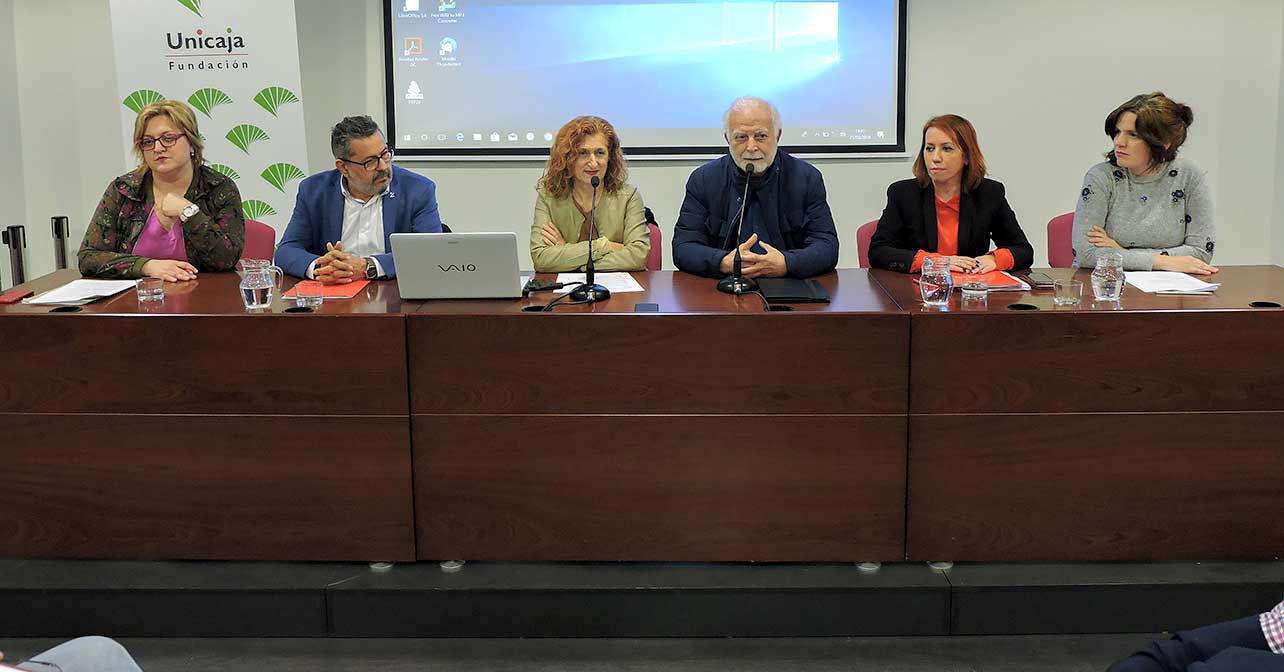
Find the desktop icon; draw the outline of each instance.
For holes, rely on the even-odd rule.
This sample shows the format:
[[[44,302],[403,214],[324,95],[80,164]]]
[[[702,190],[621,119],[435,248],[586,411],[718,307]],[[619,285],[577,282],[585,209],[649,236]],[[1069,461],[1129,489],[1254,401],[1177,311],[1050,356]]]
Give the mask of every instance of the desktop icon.
[[[535,134],[532,132],[527,132],[525,135],[526,140],[529,141],[533,141],[535,138]]]
[[[437,140],[440,141],[444,141],[447,139],[447,135],[444,133],[439,133],[437,136]]]
[[[552,141],[554,135],[550,132],[545,132],[543,137],[545,141]]]
[[[465,139],[465,134],[461,132],[460,132],[456,134],[456,140],[462,143]]]
[[[416,12],[420,11],[420,0],[404,0],[403,12]]]
[[[424,141],[428,141],[430,137],[427,133],[421,135],[421,140]]]
[[[517,141],[519,138],[517,133],[515,132],[510,132],[507,137],[509,141]]]
[[[413,140],[413,135],[411,134],[404,134],[403,137],[403,141],[409,142]]]
[[[876,136],[881,139],[885,137],[885,132],[883,131],[876,131]]]
[[[457,50],[457,42],[453,38],[447,37],[441,40],[439,44],[439,56],[453,55]]]
[[[501,138],[499,132],[492,132],[490,135],[490,142],[500,142]]]
[[[423,100],[424,96],[417,82],[412,80],[409,85],[405,98],[407,100]]]
[[[480,133],[474,133],[472,136],[472,140],[475,141],[482,141],[484,136]]]
[[[442,12],[455,9],[457,5],[456,0],[440,0],[438,7],[438,11]]]
[[[423,56],[423,37],[405,37],[403,40],[403,56]]]

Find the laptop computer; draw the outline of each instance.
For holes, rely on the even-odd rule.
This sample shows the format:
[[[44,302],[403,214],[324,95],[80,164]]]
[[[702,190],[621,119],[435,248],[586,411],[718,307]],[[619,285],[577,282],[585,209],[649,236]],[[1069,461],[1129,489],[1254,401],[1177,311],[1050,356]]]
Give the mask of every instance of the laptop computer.
[[[519,271],[516,234],[512,232],[496,233],[393,233],[390,237],[397,273],[398,287],[402,299],[516,298],[521,296],[523,283]]]

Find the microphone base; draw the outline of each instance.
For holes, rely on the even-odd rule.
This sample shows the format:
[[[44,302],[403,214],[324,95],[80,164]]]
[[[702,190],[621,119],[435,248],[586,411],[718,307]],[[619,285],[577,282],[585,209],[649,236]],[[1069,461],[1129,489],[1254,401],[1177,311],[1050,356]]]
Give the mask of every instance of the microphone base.
[[[738,295],[749,293],[757,291],[759,287],[756,280],[740,276],[735,275],[726,277],[719,281],[717,288],[720,292]]]
[[[577,287],[570,292],[570,298],[572,301],[593,303],[605,301],[609,299],[611,295],[610,290],[599,284],[595,284],[589,285],[585,284]]]

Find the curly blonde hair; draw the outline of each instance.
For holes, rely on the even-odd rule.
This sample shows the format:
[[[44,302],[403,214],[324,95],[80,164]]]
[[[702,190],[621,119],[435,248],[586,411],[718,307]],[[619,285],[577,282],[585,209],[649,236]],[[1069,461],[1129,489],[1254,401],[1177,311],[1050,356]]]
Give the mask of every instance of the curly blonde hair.
[[[184,134],[193,151],[192,162],[197,168],[203,164],[203,143],[198,128],[195,113],[186,103],[174,100],[164,100],[146,105],[139,113],[136,119],[133,137],[134,151],[139,161],[138,170],[144,172],[148,169],[140,143],[148,123],[156,116],[166,116]]]
[[[545,170],[536,187],[543,189],[554,198],[563,198],[570,194],[573,181],[572,167],[577,157],[577,151],[586,139],[599,133],[606,137],[608,148],[608,160],[603,181],[605,190],[612,193],[618,191],[627,181],[627,168],[619,138],[613,126],[607,120],[594,116],[581,116],[573,119],[563,126],[556,135]]]

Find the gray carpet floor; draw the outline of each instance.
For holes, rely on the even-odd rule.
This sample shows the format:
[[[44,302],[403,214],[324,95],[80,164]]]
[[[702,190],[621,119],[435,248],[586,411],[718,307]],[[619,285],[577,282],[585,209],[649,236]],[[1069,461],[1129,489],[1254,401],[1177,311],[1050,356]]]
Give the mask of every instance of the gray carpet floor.
[[[726,639],[160,639],[120,639],[147,672],[200,672],[254,670],[289,672],[373,671],[378,672],[442,671],[475,672],[715,672],[720,671],[757,672],[1097,672],[1159,635],[1122,635],[993,636],[977,637]],[[16,639],[0,641],[9,663],[57,644],[58,640]]]

